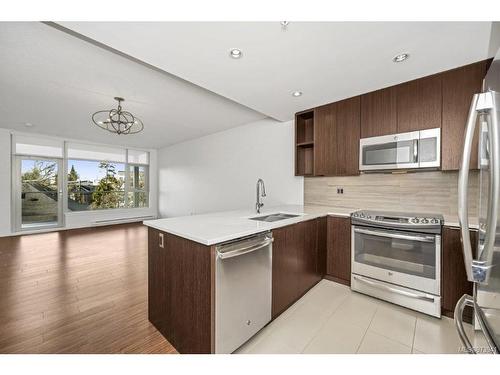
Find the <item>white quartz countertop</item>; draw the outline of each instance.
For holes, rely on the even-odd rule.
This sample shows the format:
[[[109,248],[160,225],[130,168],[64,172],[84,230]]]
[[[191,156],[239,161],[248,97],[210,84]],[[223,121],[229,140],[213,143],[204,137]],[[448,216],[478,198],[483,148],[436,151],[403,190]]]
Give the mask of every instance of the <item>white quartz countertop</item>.
[[[144,225],[169,233],[206,245],[212,245],[232,240],[254,234],[325,216],[332,216],[349,217],[351,213],[359,209],[354,208],[314,205],[286,205],[263,208],[260,214],[256,214],[254,210],[236,210],[161,219],[144,221]],[[250,220],[251,217],[268,215],[275,213],[282,213],[297,214],[301,216],[274,222],[266,222]],[[458,217],[444,215],[444,226],[458,227]],[[470,222],[470,229],[477,229],[477,224]]]
[[[169,218],[144,221],[144,224],[150,227],[188,239],[206,245],[211,245],[220,243],[304,221],[328,215],[334,216],[349,217],[351,213],[357,210],[356,208],[347,208],[343,207],[286,205],[273,207],[263,208],[260,214],[256,214],[254,210],[238,210]],[[294,218],[286,219],[274,222],[264,222],[248,219],[257,216],[263,216],[275,213],[280,213],[299,214],[300,216]]]

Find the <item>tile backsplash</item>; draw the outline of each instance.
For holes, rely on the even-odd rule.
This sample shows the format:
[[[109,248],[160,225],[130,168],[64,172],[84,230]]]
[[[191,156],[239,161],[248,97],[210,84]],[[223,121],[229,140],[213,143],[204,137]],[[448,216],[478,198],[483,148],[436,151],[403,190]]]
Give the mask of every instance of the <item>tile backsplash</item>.
[[[310,204],[366,209],[373,209],[408,212],[437,213],[452,216],[457,216],[457,200],[458,172],[447,172],[434,171],[430,172],[396,173],[392,174],[372,173],[349,177],[310,177],[304,179],[304,204]],[[477,210],[477,198],[479,190],[478,182],[479,172],[471,171],[469,178],[469,213],[474,214]],[[343,189],[343,193],[339,194],[340,189]]]

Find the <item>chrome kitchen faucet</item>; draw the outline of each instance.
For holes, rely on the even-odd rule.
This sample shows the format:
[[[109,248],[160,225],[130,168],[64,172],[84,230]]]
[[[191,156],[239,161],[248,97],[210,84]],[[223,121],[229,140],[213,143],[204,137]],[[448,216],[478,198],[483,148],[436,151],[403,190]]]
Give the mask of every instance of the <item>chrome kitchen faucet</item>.
[[[265,204],[260,202],[261,197],[266,197],[265,187],[264,182],[263,180],[259,178],[257,182],[256,189],[256,212],[259,213],[261,208],[261,207]]]

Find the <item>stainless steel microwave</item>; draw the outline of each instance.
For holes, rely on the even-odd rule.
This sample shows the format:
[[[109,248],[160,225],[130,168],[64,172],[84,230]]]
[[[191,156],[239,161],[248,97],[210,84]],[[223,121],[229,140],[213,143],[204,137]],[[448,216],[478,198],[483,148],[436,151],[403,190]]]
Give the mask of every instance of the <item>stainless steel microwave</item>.
[[[360,171],[391,170],[404,169],[430,168],[435,169],[440,167],[441,128],[431,129],[376,137],[364,138],[360,140],[359,165]]]

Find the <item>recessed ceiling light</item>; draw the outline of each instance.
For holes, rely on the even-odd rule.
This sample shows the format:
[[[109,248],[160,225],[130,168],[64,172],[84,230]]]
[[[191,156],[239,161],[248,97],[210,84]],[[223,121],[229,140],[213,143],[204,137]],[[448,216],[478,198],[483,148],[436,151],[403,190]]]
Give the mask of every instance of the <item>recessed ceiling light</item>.
[[[292,94],[292,96],[296,97],[300,97],[303,93],[300,91],[293,91]]]
[[[242,51],[240,49],[234,48],[230,50],[230,57],[235,58],[233,59],[238,59],[242,57]]]
[[[393,62],[397,63],[402,62],[408,59],[410,55],[407,53],[402,53],[393,57]]]
[[[26,127],[33,127],[34,125],[34,124],[27,122],[24,124]]]
[[[286,31],[289,24],[289,21],[281,21],[280,23],[282,30],[282,31]]]

